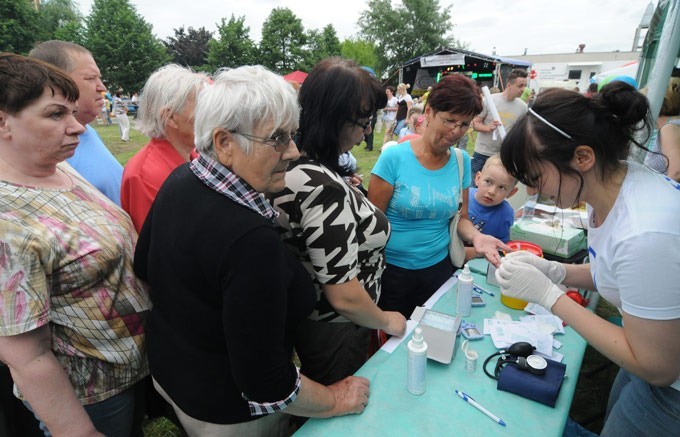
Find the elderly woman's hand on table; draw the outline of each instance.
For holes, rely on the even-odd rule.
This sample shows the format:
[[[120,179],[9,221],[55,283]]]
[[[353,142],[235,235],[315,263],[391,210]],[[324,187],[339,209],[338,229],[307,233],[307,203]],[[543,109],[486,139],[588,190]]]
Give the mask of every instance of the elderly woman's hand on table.
[[[333,408],[332,416],[337,416],[349,414],[361,414],[367,406],[370,394],[370,384],[369,380],[363,377],[350,376],[327,387],[333,392],[336,403],[334,410]]]

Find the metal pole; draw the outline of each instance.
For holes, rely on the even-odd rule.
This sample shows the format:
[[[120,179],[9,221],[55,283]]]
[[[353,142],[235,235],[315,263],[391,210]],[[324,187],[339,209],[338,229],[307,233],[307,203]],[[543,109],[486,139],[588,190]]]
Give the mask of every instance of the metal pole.
[[[666,17],[659,42],[656,58],[648,82],[648,89],[647,96],[649,100],[652,116],[656,119],[659,113],[672,71],[680,52],[680,0],[670,0]]]
[[[668,0],[668,9],[664,23],[652,69],[649,75],[647,96],[650,106],[650,111],[654,121],[658,118],[659,113],[672,71],[680,52],[680,0]],[[646,152],[639,148],[635,147],[631,149],[630,157],[636,161],[643,161]]]

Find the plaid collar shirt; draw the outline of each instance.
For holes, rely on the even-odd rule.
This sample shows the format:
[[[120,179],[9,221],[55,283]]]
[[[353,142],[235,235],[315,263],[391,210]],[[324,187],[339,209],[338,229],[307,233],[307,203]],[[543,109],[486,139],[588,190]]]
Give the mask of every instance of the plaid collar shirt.
[[[228,169],[219,162],[205,155],[201,154],[199,157],[191,162],[190,167],[193,173],[206,185],[210,188],[227,197],[233,201],[249,208],[274,223],[278,217],[279,213],[268,203],[263,194],[256,191],[246,182]]]

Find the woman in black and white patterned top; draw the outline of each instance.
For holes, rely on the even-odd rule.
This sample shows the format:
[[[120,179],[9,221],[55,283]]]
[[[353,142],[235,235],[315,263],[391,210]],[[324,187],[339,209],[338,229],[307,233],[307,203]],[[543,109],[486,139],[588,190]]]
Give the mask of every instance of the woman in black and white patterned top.
[[[404,335],[406,319],[397,312],[381,311],[376,304],[380,294],[380,279],[385,266],[384,250],[390,231],[388,220],[360,191],[343,179],[350,171],[338,165],[338,156],[362,141],[365,132],[371,129],[371,114],[386,104],[386,96],[379,83],[354,62],[338,58],[329,58],[315,66],[300,91],[301,116],[299,146],[303,156],[289,168],[286,178],[286,188],[275,196],[272,204],[283,212],[280,218],[284,231],[283,239],[305,265],[316,285],[318,298],[315,311],[298,329],[296,348],[302,362],[302,372],[319,382],[329,384],[355,372],[367,359],[370,329],[381,329],[392,335]]]

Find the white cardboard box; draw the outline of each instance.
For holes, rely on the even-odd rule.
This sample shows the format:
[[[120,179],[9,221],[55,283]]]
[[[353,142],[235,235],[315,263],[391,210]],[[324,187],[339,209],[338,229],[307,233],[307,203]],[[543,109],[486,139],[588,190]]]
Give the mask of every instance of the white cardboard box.
[[[512,240],[519,240],[531,242],[540,246],[544,253],[555,255],[565,258],[571,257],[578,251],[587,247],[587,239],[583,230],[574,228],[559,226],[554,226],[541,222],[529,220],[519,220],[510,228],[510,235]]]
[[[457,333],[461,324],[461,317],[438,312],[421,306],[415,308],[410,318],[412,320],[418,322],[422,330],[423,337],[428,346],[427,355],[430,359],[446,364],[451,362],[455,354],[455,346]]]

